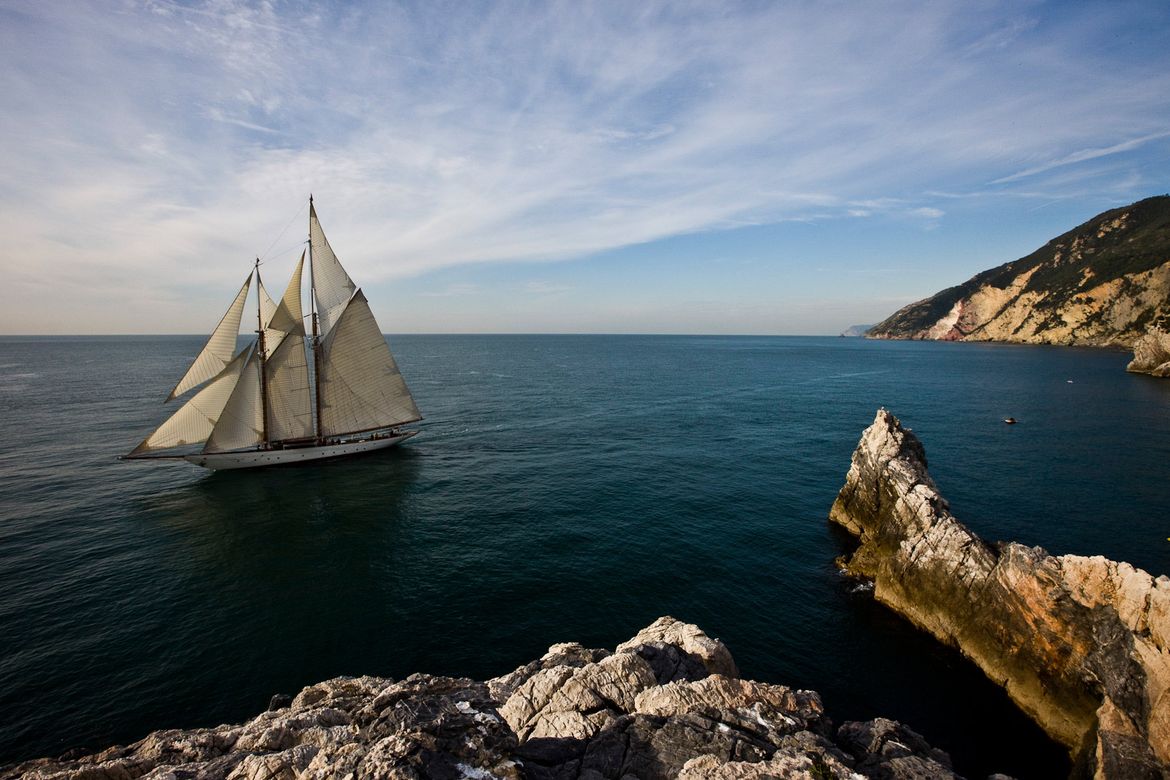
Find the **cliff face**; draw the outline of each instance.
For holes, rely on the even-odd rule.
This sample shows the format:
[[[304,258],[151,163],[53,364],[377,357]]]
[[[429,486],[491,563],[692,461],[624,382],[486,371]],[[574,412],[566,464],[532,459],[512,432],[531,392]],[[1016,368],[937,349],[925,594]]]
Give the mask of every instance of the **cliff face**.
[[[867,335],[871,338],[988,341],[1100,346],[1133,344],[1151,326],[1170,326],[1170,196],[1158,196],[1103,213],[1053,240],[1030,255],[979,274],[964,283],[907,306],[872,328]]]
[[[1149,332],[1139,339],[1133,346],[1134,358],[1127,366],[1127,371],[1138,373],[1145,373],[1161,377],[1170,377],[1170,332],[1153,327]]]
[[[591,778],[792,778],[852,780],[858,777],[905,778],[952,778],[948,758],[908,728],[887,719],[846,723],[834,731],[817,693],[740,679],[727,648],[692,625],[663,617],[612,652],[569,643],[552,646],[542,658],[486,683],[418,674],[399,682],[375,677],[339,678],[307,687],[291,700],[275,698],[269,711],[243,724],[184,731],[159,731],[128,747],[116,747],[88,756],[42,759],[0,769],[0,778],[118,780],[138,777],[261,780],[313,780],[367,778]]]
[[[956,520],[928,474],[923,446],[890,412],[881,409],[857,446],[845,483],[831,509],[831,519],[859,538],[859,548],[842,561],[848,572],[874,581],[875,597],[975,662],[989,677],[1004,686],[1013,700],[1053,737],[1067,745],[1082,767],[1104,778],[1160,777],[1170,770],[1170,577],[1154,578],[1142,570],[1101,557],[1051,556],[1042,549],[1011,543],[990,546]]]

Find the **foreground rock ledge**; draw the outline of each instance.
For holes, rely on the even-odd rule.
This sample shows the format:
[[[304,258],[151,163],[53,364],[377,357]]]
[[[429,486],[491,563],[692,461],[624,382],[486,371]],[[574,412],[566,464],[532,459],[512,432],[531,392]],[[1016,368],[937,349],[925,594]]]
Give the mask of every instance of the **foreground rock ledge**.
[[[1170,773],[1170,580],[1103,557],[1051,556],[1043,550],[1014,543],[987,544],[956,520],[928,474],[923,445],[891,414],[882,408],[857,445],[845,483],[831,509],[831,519],[858,537],[861,546],[842,562],[848,572],[874,581],[874,597],[974,661],[991,679],[1004,686],[1013,700],[1053,737],[1069,747],[1079,770],[1102,777],[1130,778],[1163,777]]]
[[[0,778],[237,778],[253,780],[351,778],[647,778],[954,778],[947,755],[928,746],[920,735],[893,721],[847,722],[834,731],[817,693],[740,679],[728,648],[694,626],[664,616],[612,652],[569,643],[552,646],[546,655],[504,676],[484,682],[416,674],[400,682],[375,677],[339,678],[307,687],[290,701],[274,699],[273,708],[244,724],[205,729],[158,731],[135,744],[77,758],[42,759],[0,769]]]

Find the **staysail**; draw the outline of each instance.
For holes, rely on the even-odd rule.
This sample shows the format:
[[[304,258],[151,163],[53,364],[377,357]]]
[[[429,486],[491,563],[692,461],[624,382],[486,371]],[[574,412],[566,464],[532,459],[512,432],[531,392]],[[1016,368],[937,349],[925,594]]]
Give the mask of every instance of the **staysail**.
[[[220,374],[232,360],[235,354],[240,322],[252,277],[250,273],[234,300],[209,338],[202,350],[168,396],[167,402],[195,387]]]
[[[225,368],[132,451],[128,457],[138,456],[205,441],[211,433],[237,385],[251,349],[250,345],[237,355]]]
[[[358,289],[336,320],[321,345],[322,361],[318,371],[321,415],[320,436],[331,436],[393,426],[419,420],[421,416],[362,292]]]

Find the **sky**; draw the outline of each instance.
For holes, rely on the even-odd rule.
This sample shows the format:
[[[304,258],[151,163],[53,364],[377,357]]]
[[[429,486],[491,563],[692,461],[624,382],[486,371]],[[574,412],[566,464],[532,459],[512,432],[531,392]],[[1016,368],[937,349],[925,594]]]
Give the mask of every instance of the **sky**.
[[[305,242],[309,193],[332,245],[388,333],[561,332],[620,333],[836,334],[850,325],[876,323],[902,306],[1030,252],[1098,212],[1170,190],[1170,10],[1169,2],[948,2],[487,2],[347,3],[136,0],[0,0],[0,290],[0,334],[209,333],[258,256],[269,290],[279,295]]]

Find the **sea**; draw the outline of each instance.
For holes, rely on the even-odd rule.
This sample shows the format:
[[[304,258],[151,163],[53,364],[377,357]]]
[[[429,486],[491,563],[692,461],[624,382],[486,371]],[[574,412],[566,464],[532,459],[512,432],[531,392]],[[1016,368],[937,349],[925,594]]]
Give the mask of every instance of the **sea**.
[[[849,541],[826,520],[859,438],[880,406],[891,410],[924,441],[931,473],[958,519],[989,540],[1015,540],[1060,554],[1106,555],[1159,574],[1170,571],[1170,381],[1125,373],[1126,352],[1058,347],[789,337],[521,335],[401,335],[389,340],[424,417],[417,436],[397,449],[341,461],[215,474],[182,462],[118,461],[170,412],[161,401],[203,343],[203,337],[0,337],[0,763],[137,740],[153,730],[240,722],[264,710],[272,697],[339,674],[401,677],[417,672],[485,678],[506,673],[563,640],[611,648],[663,614],[694,623],[729,646],[744,677],[819,691],[835,722],[884,716],[905,722],[952,756],[957,771],[972,778],[999,771],[1023,778],[1064,777],[1069,758],[972,665],[879,604],[833,565]]]

